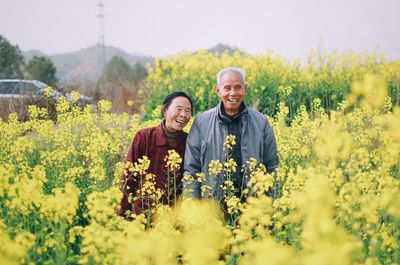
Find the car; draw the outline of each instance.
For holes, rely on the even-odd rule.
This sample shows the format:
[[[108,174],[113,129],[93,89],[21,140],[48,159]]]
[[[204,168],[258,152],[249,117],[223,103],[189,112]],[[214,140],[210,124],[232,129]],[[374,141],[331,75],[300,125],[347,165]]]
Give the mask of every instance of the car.
[[[28,105],[36,105],[39,107],[45,107],[49,108],[49,112],[54,112],[57,99],[62,95],[62,93],[53,89],[51,94],[46,101],[45,91],[48,85],[38,80],[12,79],[0,79],[0,117],[7,120],[10,113],[16,112],[20,120],[28,120]],[[94,102],[91,98],[81,95],[78,101],[79,106],[83,106],[87,104],[91,104]],[[65,96],[69,101],[73,100],[69,92]]]

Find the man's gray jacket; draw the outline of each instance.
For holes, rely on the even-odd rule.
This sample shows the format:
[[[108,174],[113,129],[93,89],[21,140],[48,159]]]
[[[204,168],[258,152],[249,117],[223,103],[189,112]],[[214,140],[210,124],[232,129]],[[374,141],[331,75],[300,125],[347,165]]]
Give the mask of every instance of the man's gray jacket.
[[[195,181],[191,183],[184,181],[183,188],[185,193],[191,193],[192,197],[201,198],[201,185],[209,185],[212,189],[212,197],[218,200],[223,199],[223,193],[221,187],[224,181],[223,176],[208,176],[208,166],[211,160],[218,160],[223,163],[225,159],[223,149],[223,144],[228,133],[227,125],[220,119],[221,101],[218,106],[199,114],[195,119],[188,136],[186,144],[184,163],[184,175],[190,175],[194,177]],[[242,114],[241,150],[243,165],[252,158],[265,165],[269,173],[273,171],[279,166],[279,159],[277,153],[277,149],[276,140],[271,126],[264,115],[246,107]],[[201,183],[196,180],[196,173],[203,172],[206,176],[206,180]]]

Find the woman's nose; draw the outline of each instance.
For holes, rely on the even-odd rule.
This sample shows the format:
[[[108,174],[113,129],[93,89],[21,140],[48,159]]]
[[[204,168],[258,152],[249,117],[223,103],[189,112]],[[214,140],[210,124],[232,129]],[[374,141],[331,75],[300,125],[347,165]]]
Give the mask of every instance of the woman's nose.
[[[186,111],[182,111],[179,113],[180,117],[184,117],[185,118],[190,119],[191,115],[191,113]]]

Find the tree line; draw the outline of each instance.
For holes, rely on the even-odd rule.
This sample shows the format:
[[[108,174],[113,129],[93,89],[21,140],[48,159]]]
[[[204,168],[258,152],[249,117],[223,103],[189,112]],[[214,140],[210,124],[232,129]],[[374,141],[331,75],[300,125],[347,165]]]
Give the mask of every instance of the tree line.
[[[139,94],[139,90],[144,88],[144,80],[148,74],[145,66],[138,62],[131,66],[124,58],[117,56],[113,56],[107,63],[98,79],[95,83],[91,85],[89,90],[75,85],[71,89],[80,91],[95,98],[95,100],[102,99],[106,99],[112,101],[114,111],[123,112],[128,112],[137,111],[141,102]],[[33,56],[28,62],[24,57],[18,45],[14,45],[6,38],[0,34],[0,79],[32,79],[39,80],[53,87],[57,87],[58,81],[56,67],[50,58],[43,56]],[[69,90],[69,86],[74,84],[64,84],[67,86],[63,89]]]
[[[55,85],[58,81],[56,74],[57,70],[52,61],[48,58],[44,56],[34,56],[27,62],[25,62],[25,59],[20,50],[18,45],[13,45],[4,37],[0,35],[0,79],[34,79],[39,80],[46,83],[50,85]]]

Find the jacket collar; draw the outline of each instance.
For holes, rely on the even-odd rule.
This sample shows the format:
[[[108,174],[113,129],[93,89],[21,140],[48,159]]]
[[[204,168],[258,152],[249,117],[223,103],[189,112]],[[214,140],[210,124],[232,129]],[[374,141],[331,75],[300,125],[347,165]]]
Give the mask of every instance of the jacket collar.
[[[217,107],[217,115],[219,122],[222,122],[228,124],[233,122],[238,119],[241,119],[242,121],[246,119],[248,114],[248,109],[243,100],[242,104],[241,102],[239,113],[237,114],[233,117],[231,117],[224,113],[223,106],[224,108],[222,101],[220,101]]]

